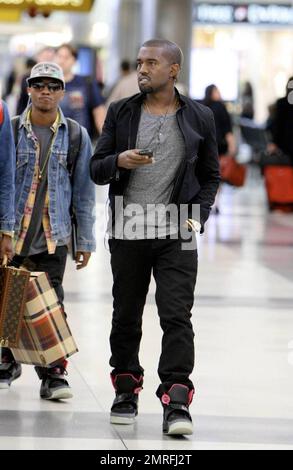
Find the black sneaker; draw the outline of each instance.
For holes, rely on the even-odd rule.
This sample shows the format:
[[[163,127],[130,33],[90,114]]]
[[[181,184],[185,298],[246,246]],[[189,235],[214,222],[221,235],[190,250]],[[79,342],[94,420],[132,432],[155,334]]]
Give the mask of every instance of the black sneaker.
[[[0,389],[9,389],[10,386],[12,382],[21,376],[22,370],[21,364],[19,364],[14,361],[10,362],[6,361],[4,356],[4,358],[2,358],[2,362],[0,365]]]
[[[186,385],[174,384],[167,393],[164,394],[161,398],[164,410],[163,425],[163,433],[167,435],[191,435],[193,432],[192,418],[189,412],[189,406],[192,401],[194,391],[189,389]]]
[[[35,368],[39,376],[42,380],[40,391],[40,396],[42,399],[51,400],[69,399],[73,397],[71,389],[67,381],[64,376],[68,374],[65,368],[61,366],[55,366],[57,367],[47,369],[39,367]]]
[[[137,379],[136,377],[131,374],[118,374],[116,375],[111,375],[112,382],[116,392],[116,398],[115,398],[111,409],[110,420],[111,424],[133,424],[138,413],[138,403],[139,393],[142,389],[143,380],[142,376]]]

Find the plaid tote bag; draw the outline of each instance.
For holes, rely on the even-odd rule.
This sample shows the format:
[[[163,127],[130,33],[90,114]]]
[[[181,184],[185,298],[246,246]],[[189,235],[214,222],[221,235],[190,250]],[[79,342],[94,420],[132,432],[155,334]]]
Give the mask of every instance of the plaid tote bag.
[[[11,348],[16,361],[25,364],[31,364],[45,367],[52,366],[78,351],[77,347],[65,317],[60,303],[46,273],[31,273],[25,310],[18,348]]]

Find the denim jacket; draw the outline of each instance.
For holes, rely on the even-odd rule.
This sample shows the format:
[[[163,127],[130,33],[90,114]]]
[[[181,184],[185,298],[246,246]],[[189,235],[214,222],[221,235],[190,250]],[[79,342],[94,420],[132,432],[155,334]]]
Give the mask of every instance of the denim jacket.
[[[0,123],[0,231],[13,231],[15,221],[14,210],[14,192],[15,188],[14,184],[15,176],[15,148],[8,110],[6,105],[2,100],[3,112],[3,117],[4,117],[2,125]]]
[[[94,224],[95,220],[95,185],[90,181],[89,164],[92,152],[91,143],[86,129],[82,127],[82,139],[80,153],[78,157],[72,185],[67,168],[68,136],[68,126],[60,107],[59,109],[61,117],[48,165],[49,216],[53,241],[67,240],[71,234],[71,228],[70,207],[72,198],[74,211],[76,215],[78,228],[77,237],[77,251],[95,252]],[[26,121],[27,109],[20,117],[18,133],[16,174],[16,217],[15,232],[19,234],[26,204],[32,183],[37,151],[37,145],[34,140],[30,123]]]

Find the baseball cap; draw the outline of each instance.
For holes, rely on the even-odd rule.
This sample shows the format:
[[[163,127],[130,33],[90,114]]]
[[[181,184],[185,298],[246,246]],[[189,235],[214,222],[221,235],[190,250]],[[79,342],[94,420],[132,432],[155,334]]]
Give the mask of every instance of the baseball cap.
[[[65,87],[65,81],[63,71],[61,67],[57,64],[53,62],[40,62],[35,65],[32,69],[29,77],[27,80],[28,85],[30,85],[31,81],[35,79],[42,78],[50,78],[55,79],[61,82],[63,86],[64,89]]]

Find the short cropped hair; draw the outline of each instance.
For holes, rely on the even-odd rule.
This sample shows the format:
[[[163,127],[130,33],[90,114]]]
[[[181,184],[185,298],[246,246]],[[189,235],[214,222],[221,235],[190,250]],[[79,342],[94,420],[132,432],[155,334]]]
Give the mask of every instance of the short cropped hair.
[[[177,64],[181,67],[183,64],[184,57],[181,48],[175,43],[168,40],[162,39],[152,39],[142,43],[144,44],[140,47],[156,47],[161,48],[165,50],[165,55],[169,57],[168,58],[172,64]]]

